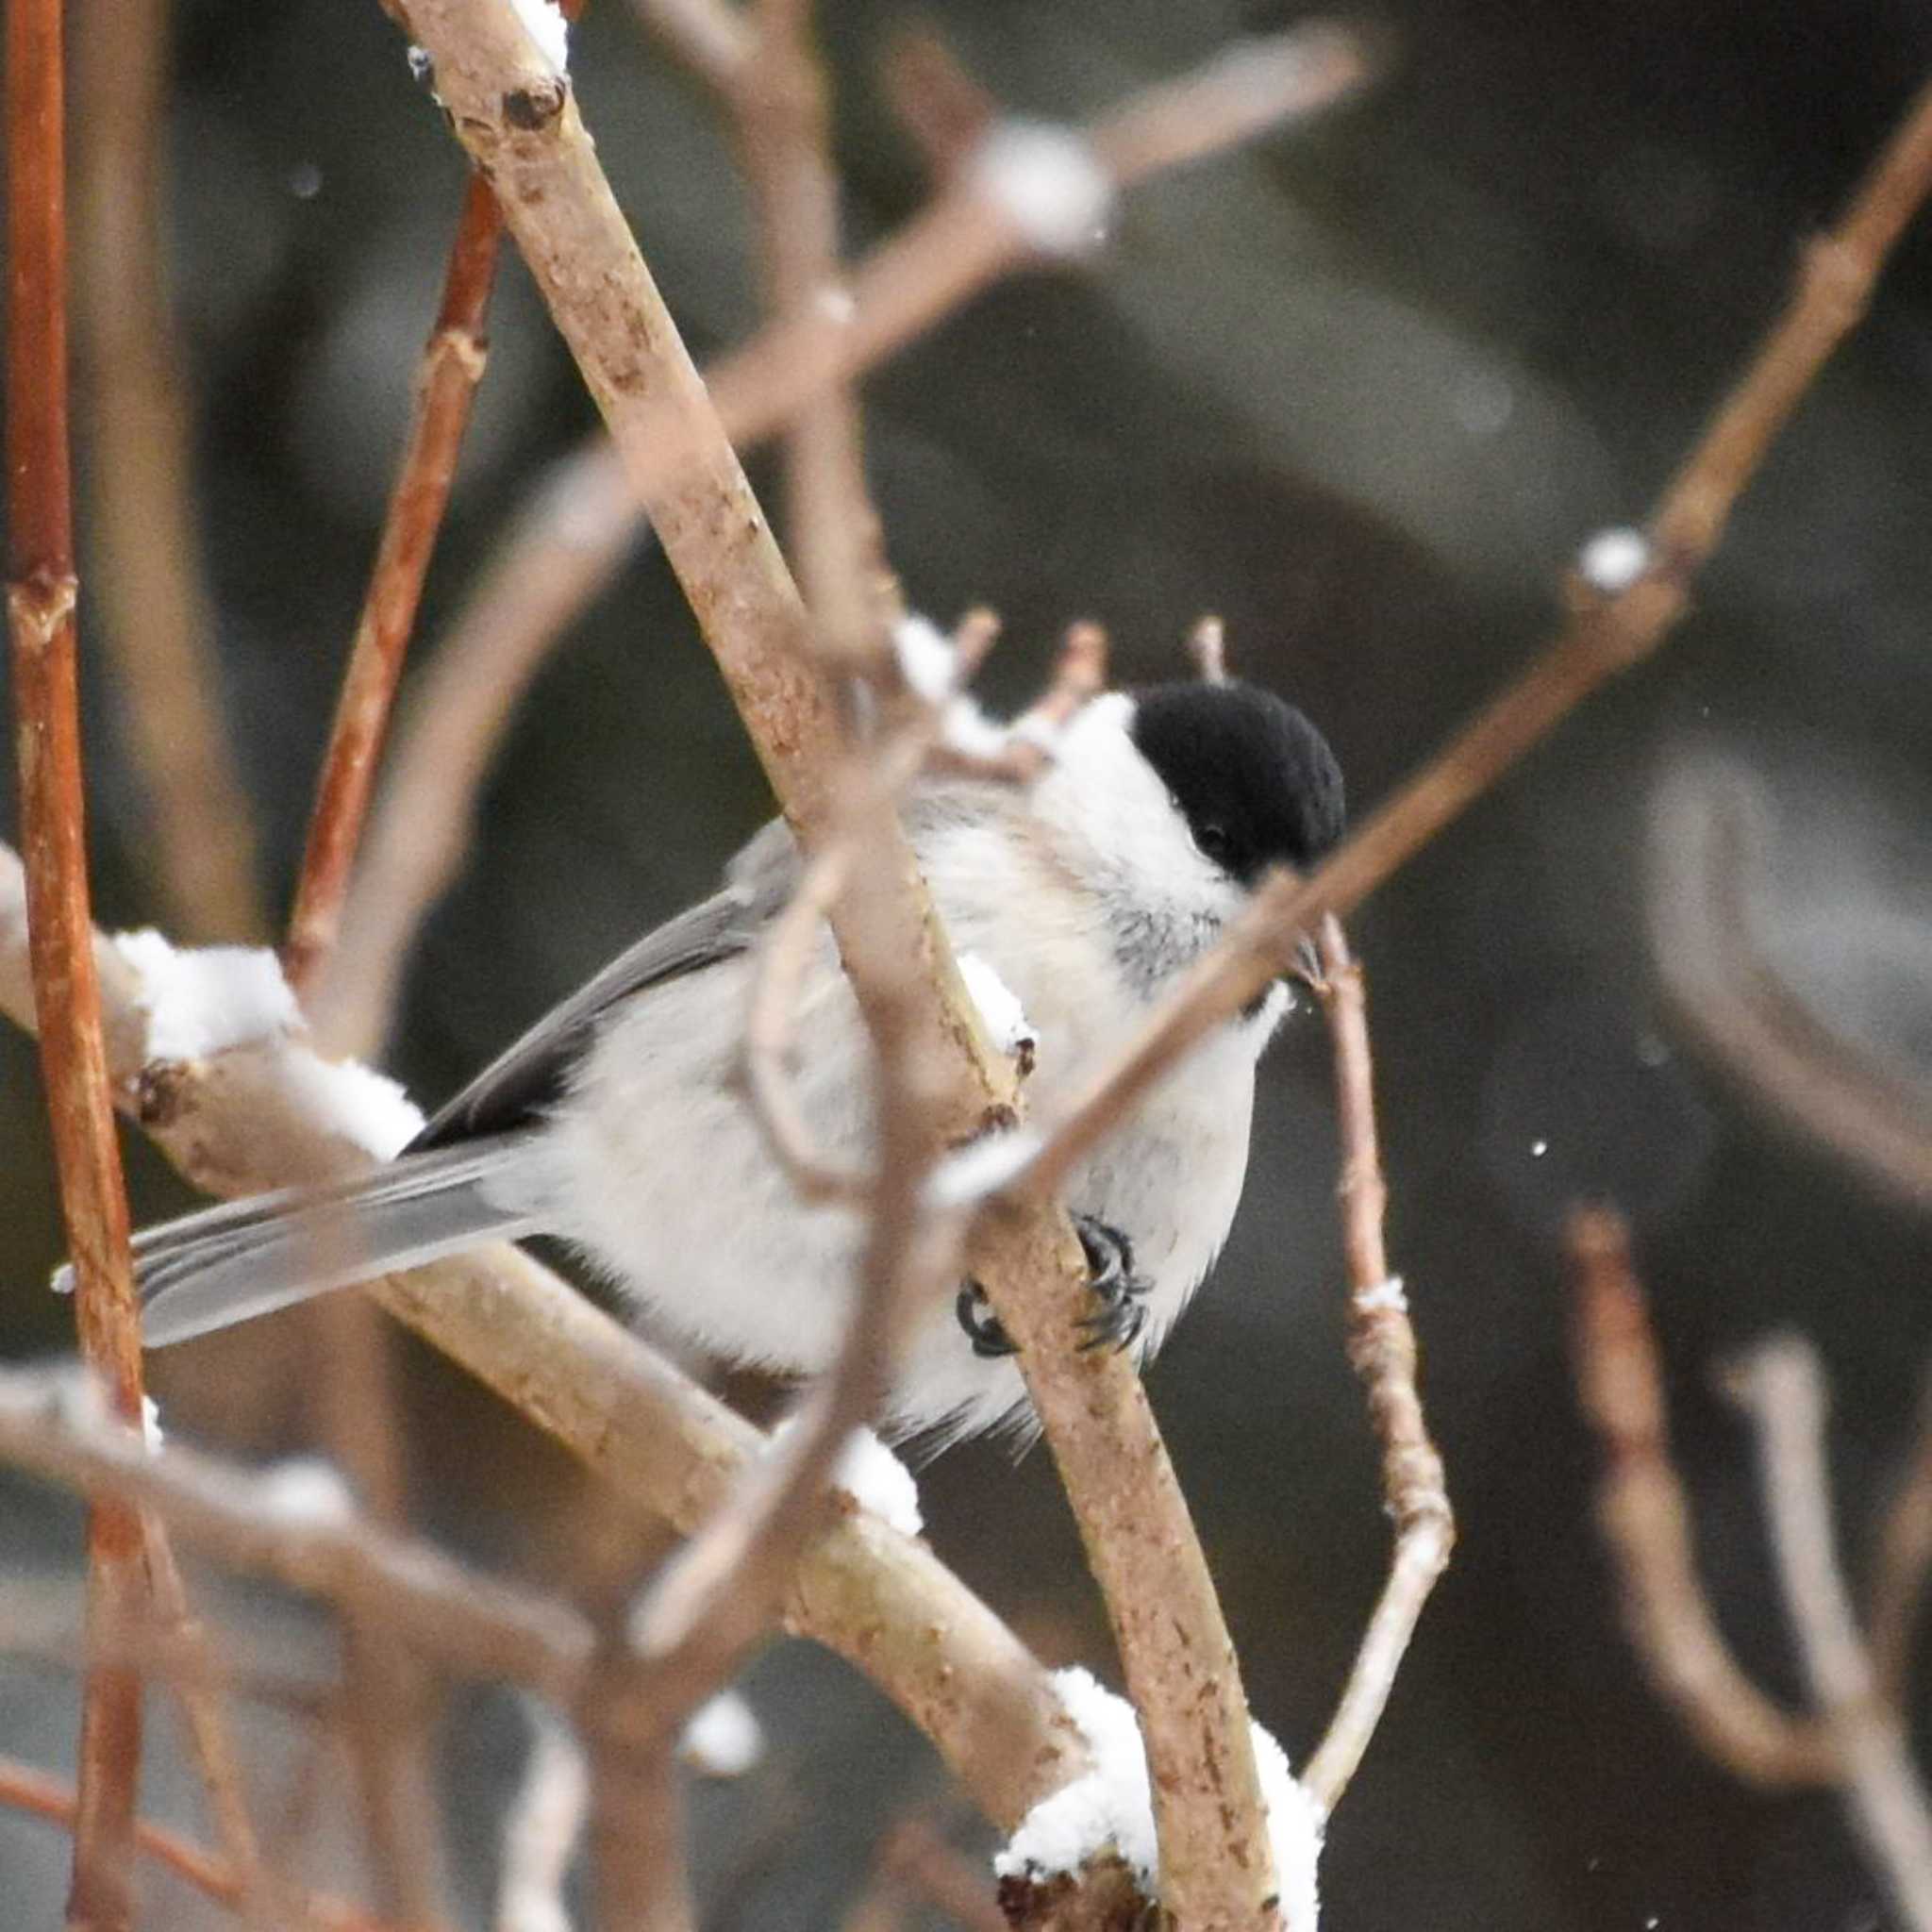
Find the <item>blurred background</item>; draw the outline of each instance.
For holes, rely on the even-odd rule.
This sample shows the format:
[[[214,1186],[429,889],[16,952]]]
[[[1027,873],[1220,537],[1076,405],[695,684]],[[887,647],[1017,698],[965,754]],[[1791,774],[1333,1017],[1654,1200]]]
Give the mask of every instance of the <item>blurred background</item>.
[[[1323,1878],[1331,1932],[1472,1925],[1492,1932],[1870,1932],[1890,1922],[1829,1795],[1755,1796],[1700,1756],[1647,1688],[1619,1628],[1568,1363],[1558,1219],[1579,1192],[1608,1192],[1629,1212],[1661,1329],[1706,1573],[1724,1628],[1760,1682],[1796,1695],[1744,1431],[1709,1379],[1730,1351],[1782,1324],[1820,1344],[1837,1394],[1831,1443],[1853,1574],[1914,1423],[1932,1331],[1925,1215],[1759,1107],[1660,1000],[1642,903],[1646,825],[1662,774],[1718,750],[1759,774],[1771,836],[1752,901],[1754,940],[1811,1013],[1923,1096],[1932,1085],[1932,233],[1923,223],[1754,488],[1676,640],[1603,697],[1363,908],[1396,1262],[1407,1281],[1463,1539],[1329,1844]],[[865,382],[869,460],[891,557],[914,604],[942,621],[987,602],[1008,625],[985,684],[995,701],[1024,698],[1070,619],[1100,618],[1126,681],[1172,674],[1193,618],[1220,611],[1236,669],[1304,705],[1337,745],[1357,810],[1371,806],[1536,648],[1580,541],[1641,515],[1789,288],[1800,242],[1834,212],[1932,61],[1932,15],[1878,0],[1577,6],[1393,0],[1376,17],[1391,68],[1363,102],[1135,192],[1100,259],[998,286]],[[258,832],[258,894],[281,914],[464,175],[377,6],[181,0],[169,99],[164,262],[182,344],[217,703]],[[430,1104],[625,941],[699,894],[769,808],[754,761],[662,561],[641,550],[541,670],[491,773],[475,849],[416,946],[383,1063]],[[1219,1579],[1257,1711],[1298,1757],[1318,1739],[1387,1560],[1373,1444],[1343,1354],[1326,1041],[1304,1013],[1265,1068],[1246,1203],[1219,1271],[1150,1381]],[[751,1779],[700,1795],[698,1874],[713,1924],[832,1925],[884,1827],[945,1789],[924,1745],[843,1666],[796,1645],[770,1654],[749,1681],[771,1747]],[[701,358],[746,337],[759,312],[746,198],[709,103],[617,0],[598,0],[573,58],[582,109],[656,275]],[[1213,0],[950,0],[921,12],[1011,110],[1074,121],[1291,11]],[[397,1331],[411,1516],[492,1564],[545,1574],[580,1538],[584,1501],[562,1457]],[[593,422],[575,372],[520,267],[506,262],[483,393],[417,635],[425,663],[519,504]],[[974,1445],[924,1478],[933,1545],[1052,1661],[1112,1668],[1107,1632],[1048,1461]],[[92,856],[104,924],[166,922],[132,737],[144,694],[108,668],[102,557],[85,521],[108,481],[84,414],[78,435]],[[254,1457],[314,1443],[313,1329],[297,1316],[157,1360],[157,1391],[175,1430]],[[61,1246],[31,1048],[0,1035],[0,1351],[29,1359],[70,1346],[69,1311],[41,1288]],[[914,211],[926,184],[876,77],[903,7],[842,0],[823,8],[855,252]],[[456,1893],[473,1924],[489,1897],[495,1821],[524,1738],[508,1698],[475,1694],[441,1725]],[[72,1615],[75,1512],[40,1490],[1,1481],[0,1567],[25,1654]],[[0,1736],[42,1763],[71,1762],[72,1679],[39,1654],[0,1661]],[[0,1869],[23,1924],[52,1923],[65,1881],[64,1840],[0,1814]],[[258,1592],[208,1586],[282,1670],[328,1671],[325,1625]],[[182,1185],[130,1143],[138,1219],[186,1206]],[[192,1792],[158,1737],[153,1808],[192,1819]],[[156,1879],[154,1924],[200,1924],[205,1908]],[[104,332],[78,347],[83,398],[115,350]]]

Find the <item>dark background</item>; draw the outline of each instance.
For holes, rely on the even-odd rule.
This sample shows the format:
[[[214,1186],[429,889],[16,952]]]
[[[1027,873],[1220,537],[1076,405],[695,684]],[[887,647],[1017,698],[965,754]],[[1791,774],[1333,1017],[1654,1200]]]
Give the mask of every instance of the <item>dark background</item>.
[[[1395,1257],[1410,1287],[1463,1540],[1324,1863],[1331,1929],[1862,1931],[1889,1921],[1829,1797],[1755,1797],[1703,1759],[1651,1696],[1618,1629],[1568,1370],[1556,1219],[1578,1191],[1607,1190],[1631,1212],[1662,1331],[1707,1574],[1727,1631],[1763,1682],[1795,1690],[1743,1434],[1707,1372],[1750,1337],[1794,1323],[1824,1348],[1838,1398],[1831,1440],[1855,1574],[1891,1465],[1909,1439],[1931,1318],[1924,1224],[1741,1100],[1660,1011],[1641,931],[1639,862],[1648,792],[1672,756],[1714,742],[1756,764],[1774,790],[1779,847],[1760,935],[1819,1010],[1906,1073],[1932,1059],[1925,810],[1932,791],[1931,242],[1924,224],[1751,492],[1682,632],[1374,897],[1355,924],[1372,975]],[[1553,619],[1557,577],[1590,531],[1640,518],[1788,289],[1799,242],[1833,213],[1932,60],[1932,15],[1892,4],[1431,4],[1383,10],[1392,70],[1365,104],[1141,190],[1100,262],[997,288],[867,381],[870,461],[892,558],[916,604],[942,620],[986,601],[1008,625],[988,686],[1008,699],[1031,689],[1068,619],[1101,617],[1125,678],[1166,674],[1197,613],[1222,611],[1237,665],[1314,713],[1369,807],[1529,654]],[[462,172],[375,5],[183,6],[172,153],[173,287],[191,360],[205,561],[216,594],[225,704],[284,902]],[[427,1101],[644,926],[693,897],[768,808],[753,761],[662,564],[640,557],[539,679],[491,779],[483,837],[419,948],[388,1063]],[[1247,1203],[1220,1272],[1151,1380],[1220,1580],[1257,1713],[1300,1757],[1319,1736],[1386,1558],[1372,1446],[1341,1346],[1328,1068],[1320,1026],[1291,1025],[1265,1073]],[[882,1824],[941,1788],[934,1762],[849,1673],[793,1647],[754,1680],[774,1757],[753,1782],[701,1800],[721,1924],[825,1925]],[[585,114],[654,270],[700,356],[741,339],[757,318],[743,196],[705,102],[613,0],[601,0],[573,59]],[[1013,109],[1073,120],[1290,10],[1240,5],[957,0],[925,12]],[[1108,1662],[1107,1636],[1047,1461],[973,1446],[925,1477],[935,1547],[1056,1661]],[[592,414],[527,282],[513,267],[497,300],[489,381],[420,633],[430,647],[518,500]],[[568,1472],[444,1367],[408,1349],[413,1475],[421,1519],[504,1565],[535,1562]],[[66,1345],[65,1311],[38,1287],[60,1248],[30,1051],[0,1040],[0,1348],[25,1357]],[[855,247],[918,206],[921,175],[873,76],[900,7],[828,8]],[[125,704],[95,669],[89,695],[98,911],[107,924],[149,920],[140,794],[116,741]],[[445,1733],[467,1897],[488,1895],[488,1832],[519,1735],[505,1701],[465,1702]],[[36,1491],[0,1491],[0,1559],[23,1588],[71,1564],[72,1515]],[[67,1682],[32,1664],[0,1675],[0,1734],[49,1759],[67,1750]],[[43,1924],[57,1908],[62,1849],[48,1833],[0,1818],[0,1867]],[[157,1370],[175,1426],[220,1441],[234,1393],[180,1357]],[[725,1883],[729,1851],[790,1817],[772,1872]],[[253,1402],[250,1452],[299,1443],[301,1417]],[[144,1150],[131,1157],[143,1218],[185,1198]]]

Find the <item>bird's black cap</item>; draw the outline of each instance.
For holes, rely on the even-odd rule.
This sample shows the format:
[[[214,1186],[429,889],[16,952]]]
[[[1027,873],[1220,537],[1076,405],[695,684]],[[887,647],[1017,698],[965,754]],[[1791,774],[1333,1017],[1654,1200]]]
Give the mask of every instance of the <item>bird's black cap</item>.
[[[1136,691],[1131,733],[1137,747],[1167,786],[1204,855],[1246,885],[1277,862],[1307,871],[1339,841],[1344,824],[1343,782],[1338,762],[1323,736],[1303,713],[1271,691],[1235,680],[1161,684]]]

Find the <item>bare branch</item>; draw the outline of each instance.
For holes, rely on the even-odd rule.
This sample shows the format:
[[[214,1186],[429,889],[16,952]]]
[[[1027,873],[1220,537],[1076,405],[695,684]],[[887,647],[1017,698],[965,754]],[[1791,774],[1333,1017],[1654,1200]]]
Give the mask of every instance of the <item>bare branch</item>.
[[[388,1310],[465,1367],[625,1494],[689,1534],[720,1506],[760,1448],[762,1438],[560,1280],[515,1249],[489,1249],[374,1285]],[[1086,1748],[1062,1711],[1049,1677],[1006,1627],[924,1549],[863,1512],[839,1520],[804,1557],[786,1605],[787,1626],[837,1651],[874,1680],[936,1744],[991,1821],[1010,1830],[1034,1803],[1086,1768]],[[117,1093],[187,1178],[213,1192],[237,1194],[348,1173],[368,1157],[310,1117],[320,1068],[305,1042],[272,1040],[188,1065],[143,1066],[145,1029],[132,969],[104,942],[98,949]],[[25,1027],[32,1024],[20,867],[0,846],[0,1009]]]
[[[1349,1288],[1349,1357],[1367,1389],[1372,1418],[1382,1447],[1386,1507],[1396,1530],[1391,1568],[1335,1716],[1300,1780],[1324,1814],[1332,1812],[1359,1764],[1381,1716],[1420,1615],[1451,1554],[1456,1532],[1441,1457],[1428,1433],[1416,1385],[1417,1344],[1401,1282],[1390,1273],[1382,1228],[1387,1193],[1379,1158],[1364,979],[1339,923],[1331,914],[1323,921],[1319,941],[1323,979],[1317,990],[1329,1022],[1335,1059],[1341,1155],[1339,1192]]]
[[[19,786],[33,999],[42,1019],[41,1058],[65,1227],[76,1272],[80,1351],[105,1381],[120,1417],[140,1426],[142,1370],[128,1250],[128,1213],[109,1097],[91,923],[78,712],[68,407],[61,0],[18,0],[6,9],[7,279],[6,350],[8,591]],[[83,1694],[70,1925],[122,1932],[132,1923],[130,1870],[142,1725],[141,1685],[133,1673],[111,1667],[90,1672]],[[140,1618],[146,1601],[141,1524],[131,1511],[113,1506],[89,1513],[90,1627],[120,1631]]]
[[[1773,1787],[1836,1781],[1840,1762],[1831,1738],[1820,1726],[1780,1707],[1755,1686],[1731,1657],[1696,1574],[1689,1504],[1671,1455],[1659,1362],[1624,1220],[1608,1208],[1578,1208],[1565,1231],[1575,1303],[1575,1366],[1581,1405],[1605,1447],[1606,1464],[1597,1500],[1599,1527],[1615,1564],[1626,1629],[1657,1690],[1708,1755],[1751,1783]]]
[[[242,1874],[177,1834],[144,1820],[136,1820],[133,1839],[139,1852],[217,1903],[240,1912],[247,1907],[248,1891]],[[0,1758],[0,1807],[37,1817],[71,1829],[78,1817],[78,1799],[72,1787],[55,1777],[12,1759]],[[371,1916],[354,1905],[324,1895],[285,1893],[279,1902],[306,1932],[400,1932],[396,1925]],[[415,1932],[434,1932],[434,1927],[419,1927]]]
[[[1730,509],[1832,349],[1858,319],[1890,248],[1932,183],[1932,85],[1910,106],[1902,127],[1871,168],[1842,222],[1813,246],[1789,303],[1651,516],[1649,566],[1614,595],[1573,577],[1570,619],[1530,665],[1305,879],[1283,872],[1265,883],[1218,948],[1204,958],[1110,1065],[1102,1067],[1044,1137],[1040,1158],[1008,1185],[1050,1189],[1197,1042],[1293,965],[1295,947],[1323,912],[1345,915],[1492,786],[1602,683],[1654,653],[1685,611],[1693,577],[1721,536]]]
[[[559,1603],[482,1576],[424,1544],[377,1529],[358,1511],[340,1477],[325,1464],[295,1464],[254,1477],[172,1444],[156,1452],[115,1423],[71,1374],[0,1373],[0,1459],[86,1493],[143,1507],[234,1567],[268,1574],[343,1607],[378,1609],[391,1629],[431,1657],[480,1678],[507,1678],[556,1700],[572,1694],[591,1656],[592,1637],[582,1617]]]
[[[1894,1486],[1883,1521],[1871,1594],[1870,1627],[1874,1666],[1885,1701],[1894,1708],[1903,1708],[1916,1633],[1932,1560],[1932,1374],[1928,1374],[1921,1401],[1917,1441]]]
[[[198,562],[202,542],[192,493],[189,410],[164,274],[168,167],[165,104],[172,0],[91,0],[75,10],[75,77],[82,109],[75,118],[76,240],[84,380],[104,643],[114,663],[119,723],[147,809],[156,881],[173,924],[191,939],[257,940],[266,934],[252,806],[238,772],[221,703],[210,601]]]
[[[485,322],[496,269],[503,218],[484,178],[471,176],[451,249],[440,307],[421,357],[414,408],[344,677],[313,808],[284,952],[285,972],[297,993],[307,993],[332,954],[341,928],[341,909],[393,698],[487,354]]]
[[[1846,1807],[1901,1918],[1918,1932],[1932,1928],[1932,1812],[1898,1713],[1882,1704],[1837,1557],[1824,1441],[1826,1392],[1815,1351],[1794,1335],[1762,1342],[1726,1377],[1726,1387],[1757,1426],[1761,1474],[1780,1583],[1810,1688],[1841,1758]]]
[[[1753,938],[1752,902],[1773,826],[1763,788],[1741,765],[1705,755],[1681,761],[1663,780],[1654,803],[1647,848],[1646,911],[1652,957],[1671,1006],[1776,1119],[1800,1128],[1897,1196],[1921,1207],[1932,1205],[1932,1129],[1927,1129],[1926,1092],[1827,1027],[1782,981]]]
[[[369,1056],[382,1043],[408,951],[421,921],[453,877],[470,839],[475,799],[501,734],[548,652],[581,608],[615,575],[638,534],[637,510],[625,471],[602,436],[592,445],[554,466],[541,480],[462,605],[453,627],[415,680],[399,721],[388,773],[341,919],[340,957],[355,961],[355,971],[323,974],[307,1003],[318,1037],[333,1050]]]
[[[344,948],[358,961],[355,984],[331,985],[315,1007],[319,1033],[337,1047],[368,1053],[379,1041],[408,947],[423,916],[451,877],[464,846],[475,794],[507,720],[538,665],[580,608],[612,577],[641,523],[623,457],[600,435],[545,479],[428,671],[402,731],[369,846],[344,915]],[[1037,259],[1023,237],[963,173],[910,225],[870,253],[843,286],[844,301],[809,300],[799,313],[781,317],[708,372],[708,388],[731,443],[743,450],[773,433],[818,397],[851,382],[992,281]],[[716,88],[729,92],[751,55],[750,29],[732,8],[697,0],[641,0],[648,18]],[[1310,115],[1359,82],[1336,64],[1317,59],[1289,113]],[[1197,131],[1226,142],[1244,132],[1208,117]],[[659,438],[653,461],[673,461],[675,439]],[[1139,118],[1131,105],[1118,118],[1130,125]]]

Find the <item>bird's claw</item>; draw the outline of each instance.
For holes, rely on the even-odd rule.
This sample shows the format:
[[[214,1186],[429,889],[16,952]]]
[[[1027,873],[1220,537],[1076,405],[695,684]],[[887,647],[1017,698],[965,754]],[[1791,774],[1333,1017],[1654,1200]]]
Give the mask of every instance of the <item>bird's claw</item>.
[[[1135,1274],[1132,1245],[1124,1232],[1095,1218],[1075,1213],[1072,1218],[1089,1265],[1091,1288],[1101,1305],[1095,1313],[1076,1324],[1086,1338],[1078,1344],[1083,1351],[1106,1345],[1123,1350],[1138,1339],[1146,1322],[1145,1298],[1153,1284]]]
[[[1017,1348],[997,1318],[988,1308],[985,1291],[978,1282],[968,1279],[960,1289],[956,1299],[956,1317],[972,1344],[974,1354],[983,1358],[998,1358],[1017,1353]]]
[[[1090,1270],[1090,1286],[1100,1305],[1095,1312],[1075,1324],[1084,1338],[1078,1345],[1082,1352],[1106,1345],[1122,1350],[1137,1341],[1144,1326],[1147,1313],[1144,1300],[1153,1284],[1134,1274],[1132,1243],[1121,1230],[1093,1217],[1074,1214],[1072,1218]],[[956,1297],[956,1317],[978,1357],[996,1359],[1017,1353],[1017,1347],[990,1307],[983,1287],[969,1278]]]

